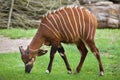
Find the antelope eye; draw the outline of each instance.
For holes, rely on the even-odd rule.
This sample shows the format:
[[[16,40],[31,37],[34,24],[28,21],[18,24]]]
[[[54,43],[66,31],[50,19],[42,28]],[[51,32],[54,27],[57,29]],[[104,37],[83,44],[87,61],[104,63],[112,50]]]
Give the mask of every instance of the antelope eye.
[[[33,58],[29,58],[29,61],[33,60],[31,59]]]
[[[30,60],[31,62],[32,58],[29,58],[28,61],[25,62],[26,65]]]

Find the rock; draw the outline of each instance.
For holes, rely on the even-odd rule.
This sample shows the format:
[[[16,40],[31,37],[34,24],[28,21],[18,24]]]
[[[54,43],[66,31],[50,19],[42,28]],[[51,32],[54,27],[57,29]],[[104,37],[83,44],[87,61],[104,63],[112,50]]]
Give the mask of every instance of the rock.
[[[101,28],[120,28],[120,4],[113,4],[112,2],[108,1],[104,1],[102,2],[103,1],[99,2],[86,6],[91,12],[93,12],[96,17],[98,21],[98,27]]]
[[[118,22],[119,24],[119,20],[111,18],[109,18],[108,21],[108,26],[112,28],[118,28],[119,26]]]
[[[119,3],[120,5],[120,0],[108,0],[118,4]]]
[[[106,6],[113,5],[113,2],[107,1],[101,1],[94,4],[97,6]]]

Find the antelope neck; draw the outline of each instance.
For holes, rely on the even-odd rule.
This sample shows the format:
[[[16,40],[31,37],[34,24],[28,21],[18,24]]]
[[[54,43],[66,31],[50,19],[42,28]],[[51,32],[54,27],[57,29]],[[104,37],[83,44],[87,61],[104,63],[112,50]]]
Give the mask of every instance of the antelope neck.
[[[40,36],[38,32],[36,34],[30,43],[29,48],[33,50],[35,50],[39,49],[42,45],[44,41],[44,39]]]

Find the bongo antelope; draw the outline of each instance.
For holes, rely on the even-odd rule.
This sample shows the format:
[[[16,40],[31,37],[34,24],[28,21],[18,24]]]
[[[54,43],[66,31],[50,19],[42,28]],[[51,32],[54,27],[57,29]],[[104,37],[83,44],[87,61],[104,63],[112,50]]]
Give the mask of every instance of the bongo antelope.
[[[35,61],[36,56],[40,56],[45,54],[46,52],[47,54],[47,50],[44,50],[40,49],[43,44],[50,46],[51,46],[50,57],[50,59],[48,67],[46,71],[48,73],[50,73],[52,68],[52,65],[55,53],[58,51],[65,63],[67,69],[70,74],[72,71],[68,62],[67,58],[65,54],[65,51],[61,43],[73,44],[77,44],[76,45],[81,54],[81,57],[78,65],[75,72],[78,73],[80,71],[84,61],[88,52],[86,46],[88,46],[95,56],[97,60],[99,65],[100,75],[103,75],[104,70],[102,65],[100,56],[98,48],[96,47],[94,39],[95,33],[97,26],[97,21],[93,14],[89,11],[83,7],[74,6],[72,7],[64,7],[60,9],[47,14],[48,15],[43,16],[43,17],[41,20],[40,26],[39,26],[37,31],[34,37],[30,43],[28,48],[26,50],[22,48],[22,46],[19,47],[21,55],[21,57],[25,65],[25,72],[29,73],[31,71],[33,64]],[[73,56],[75,55],[74,53]]]

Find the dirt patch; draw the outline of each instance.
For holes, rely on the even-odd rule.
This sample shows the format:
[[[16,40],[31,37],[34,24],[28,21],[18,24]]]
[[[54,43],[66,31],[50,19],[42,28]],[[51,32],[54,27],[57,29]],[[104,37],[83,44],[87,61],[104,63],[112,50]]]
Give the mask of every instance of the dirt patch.
[[[13,52],[18,52],[19,50],[19,46],[23,46],[25,49],[29,43],[30,43],[31,39],[11,39],[0,35],[0,53],[4,53]]]

